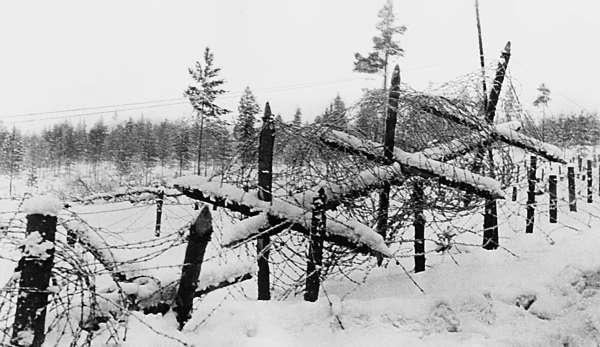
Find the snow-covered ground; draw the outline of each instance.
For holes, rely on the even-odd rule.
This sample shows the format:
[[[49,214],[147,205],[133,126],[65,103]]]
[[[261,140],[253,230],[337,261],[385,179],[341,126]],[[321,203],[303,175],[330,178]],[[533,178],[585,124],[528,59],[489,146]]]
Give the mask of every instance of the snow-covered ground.
[[[584,200],[585,182],[578,180],[578,212],[569,212],[565,180],[559,180],[559,224],[548,223],[548,195],[538,195],[534,234],[525,234],[525,189],[520,189],[518,202],[499,201],[501,249],[489,252],[477,246],[481,243],[482,216],[469,216],[453,223],[474,231],[456,236],[455,245],[444,253],[427,253],[427,271],[417,274],[411,273],[412,258],[401,258],[380,269],[369,264],[372,269],[366,279],[362,277],[367,271],[357,271],[354,276],[360,285],[338,278],[324,282],[319,300],[314,303],[304,302],[300,296],[283,301],[256,301],[256,284],[254,280],[214,292],[196,301],[192,318],[180,332],[172,311],[164,315],[135,312],[129,317],[126,338],[122,346],[179,346],[183,344],[219,346],[591,346],[600,344],[600,210],[598,188],[594,187],[594,203],[588,204]],[[76,206],[71,208],[91,225],[119,232],[110,234],[110,243],[115,245],[114,252],[123,257],[140,257],[143,250],[122,249],[117,246],[153,236],[155,206],[123,203]],[[179,205],[165,205],[164,234],[175,231],[195,216],[192,206],[185,202]],[[143,265],[161,271],[171,270],[183,261],[184,244],[166,249],[163,255]],[[214,213],[217,233],[207,255],[218,269],[222,249],[218,247],[222,230],[228,227],[225,219]],[[13,273],[14,262],[3,259],[1,278],[4,284]],[[2,244],[3,256],[15,259],[19,253],[14,244]],[[1,200],[0,211],[16,210],[19,200]],[[97,346],[106,344],[108,338],[100,336],[93,341]],[[428,243],[427,250],[432,251],[433,245]],[[240,251],[235,255],[241,257],[245,254]],[[47,340],[52,345],[53,335]]]

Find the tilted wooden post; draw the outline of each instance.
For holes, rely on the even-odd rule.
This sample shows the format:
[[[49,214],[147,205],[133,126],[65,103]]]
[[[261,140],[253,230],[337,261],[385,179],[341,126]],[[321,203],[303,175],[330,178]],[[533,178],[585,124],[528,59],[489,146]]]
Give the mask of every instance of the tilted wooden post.
[[[500,61],[497,67],[496,75],[485,110],[486,116],[486,120],[488,124],[493,124],[497,105],[501,91],[502,86],[505,76],[507,67],[510,59],[511,49],[511,43],[509,41],[502,52]],[[492,250],[498,248],[499,242],[497,214],[497,202],[493,199],[486,199],[485,206],[483,233],[483,239],[482,244],[484,249]],[[487,149],[488,158],[490,167],[490,177],[495,178],[494,170],[493,153],[491,144]]]
[[[158,194],[158,197],[156,201],[156,212],[155,235],[156,237],[160,236],[161,229],[162,213],[163,204],[164,198],[164,191],[160,190]]]
[[[320,279],[322,263],[323,243],[323,239],[326,229],[326,211],[325,207],[327,200],[324,189],[322,187],[319,191],[319,195],[313,199],[311,226],[308,252],[307,271],[306,284],[304,298],[307,301],[313,302],[318,299],[320,284]]]
[[[271,187],[272,189],[272,168],[275,131],[274,123],[269,103],[267,102],[265,107],[262,126],[259,139],[258,162],[258,198],[263,201],[272,202]],[[267,235],[257,238],[257,244],[258,268],[257,280],[258,286],[258,300],[270,300],[270,280],[269,259],[270,237]]]
[[[208,206],[204,205],[195,221],[190,227],[187,246],[178,289],[173,310],[176,314],[176,318],[179,324],[179,330],[181,330],[185,324],[191,317],[191,313],[193,305],[193,301],[198,284],[198,281],[207,245],[210,240],[213,232],[212,217]]]
[[[395,131],[397,120],[397,116],[398,102],[400,90],[400,70],[398,65],[396,65],[392,77],[387,106],[387,113],[385,123],[384,146],[384,156],[391,163],[393,156],[395,141]],[[384,239],[387,239],[389,200],[391,185],[387,182],[385,182],[379,195],[379,205],[377,219],[377,231]],[[383,258],[379,256],[378,259],[378,264],[381,265]]]
[[[48,300],[48,288],[54,260],[54,245],[57,221],[56,216],[37,214],[30,214],[27,216],[26,239],[23,254],[18,266],[20,273],[18,296],[11,343],[15,346],[42,346],[45,339],[45,329],[46,307]]]
[[[592,187],[593,183],[592,172],[592,160],[587,159],[587,176],[586,174],[587,179],[587,203],[592,203],[593,201],[593,191]]]
[[[572,166],[568,166],[567,177],[568,182],[569,200],[569,207],[571,212],[576,212],[577,210],[576,200],[575,179],[574,167]]]
[[[557,223],[557,175],[549,175],[549,223]]]
[[[414,227],[414,261],[415,265],[414,269],[415,273],[425,271],[425,264],[426,260],[425,255],[425,229],[424,204],[424,198],[423,183],[419,179],[413,186],[413,211],[414,219],[413,223]]]
[[[526,233],[533,233],[534,227],[535,201],[535,195],[536,173],[537,157],[531,155],[531,162],[529,171],[528,186],[527,214],[526,219]]]

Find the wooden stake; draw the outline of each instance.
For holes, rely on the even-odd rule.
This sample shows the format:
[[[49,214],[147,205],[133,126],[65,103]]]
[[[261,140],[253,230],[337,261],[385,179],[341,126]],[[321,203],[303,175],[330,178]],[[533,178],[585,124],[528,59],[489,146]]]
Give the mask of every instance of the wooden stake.
[[[164,198],[164,191],[160,190],[158,194],[158,197],[156,201],[156,215],[155,232],[155,236],[159,238],[161,230],[162,210]]]
[[[577,210],[576,199],[575,182],[575,178],[574,167],[570,166],[569,165],[567,175],[568,183],[569,199],[569,203],[570,211],[572,212],[576,212]]]
[[[593,183],[592,172],[592,160],[587,159],[587,176],[586,174],[587,181],[587,203],[592,203],[593,201],[593,191],[592,187]]]
[[[501,55],[501,59],[497,67],[496,75],[485,110],[486,112],[486,119],[489,124],[493,124],[497,105],[510,58],[511,45],[509,41]],[[482,244],[484,249],[491,250],[498,248],[499,242],[497,214],[497,202],[493,199],[486,199],[483,228],[484,232]],[[494,168],[494,164],[492,147],[488,146],[487,151],[490,170],[490,177],[495,178]]]
[[[395,139],[395,131],[397,120],[397,112],[400,89],[400,70],[398,65],[396,65],[392,77],[388,100],[387,116],[386,116],[384,140],[384,157],[390,164],[392,163]],[[377,220],[377,231],[385,240],[387,237],[389,200],[391,185],[385,182],[379,195],[379,204]],[[381,265],[383,258],[378,256],[378,264]]]
[[[557,223],[557,175],[549,175],[549,223]]]
[[[413,204],[414,223],[413,221],[414,229],[414,258],[415,268],[414,266],[415,273],[425,271],[425,264],[426,260],[425,255],[425,219],[423,211],[424,207],[424,199],[423,184],[421,180],[415,182],[413,189]]]
[[[527,213],[526,222],[526,233],[533,233],[534,227],[535,201],[535,194],[536,172],[537,159],[535,156],[531,156],[531,163],[529,172],[528,187]]]
[[[512,201],[517,201],[518,192],[517,191],[517,187],[515,186],[513,186],[512,193]]]
[[[269,202],[272,201],[271,189],[272,185],[272,174],[273,152],[275,132],[275,128],[269,103],[267,102],[265,107],[262,126],[259,139],[258,160],[258,189],[259,187],[258,197],[260,200]],[[258,295],[258,300],[270,300],[270,273],[269,264],[270,242],[270,236],[260,236],[257,240],[258,274],[257,273]]]
[[[325,207],[327,199],[324,189],[322,187],[319,191],[319,195],[313,199],[313,203],[311,225],[308,254],[307,269],[306,285],[305,289],[304,300],[312,302],[316,301],[318,299],[320,283],[320,279],[322,263],[323,241],[323,237],[326,231],[326,209]]]
[[[28,254],[29,249],[25,246],[24,253],[16,269],[20,271],[19,288],[13,326],[12,345],[17,346],[42,346],[45,339],[45,328],[46,308],[48,301],[48,287],[52,271],[54,256],[54,245],[57,221],[57,217],[38,214],[27,215],[26,233],[28,240],[38,243],[30,246],[39,248],[42,244],[52,246],[40,254]],[[33,233],[37,233],[42,239],[35,240]]]
[[[187,246],[178,289],[173,310],[176,314],[176,318],[179,324],[179,331],[183,328],[185,324],[191,317],[191,312],[193,305],[193,301],[198,284],[198,281],[207,245],[210,240],[213,232],[212,221],[212,217],[208,205],[204,205],[201,210],[195,222],[190,227]]]

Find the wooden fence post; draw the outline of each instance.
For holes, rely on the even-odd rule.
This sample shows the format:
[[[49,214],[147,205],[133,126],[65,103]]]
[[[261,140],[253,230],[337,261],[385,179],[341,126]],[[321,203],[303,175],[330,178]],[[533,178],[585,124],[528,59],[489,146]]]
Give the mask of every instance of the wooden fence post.
[[[517,195],[518,195],[517,191],[517,187],[515,186],[513,186],[512,191],[512,201],[517,201]]]
[[[527,205],[526,228],[526,233],[533,233],[534,227],[535,201],[535,194],[536,172],[537,159],[535,156],[531,156],[530,161],[531,159],[528,182],[528,196]]]
[[[495,114],[498,102],[510,57],[511,53],[511,43],[508,42],[501,54],[501,58],[497,67],[496,74],[487,104],[485,106],[486,120],[489,125],[494,123]],[[499,240],[497,214],[497,202],[493,199],[486,199],[485,206],[482,245],[484,249],[491,250],[498,248]],[[491,144],[487,149],[490,171],[490,177],[495,178],[494,168],[493,151]]]
[[[320,284],[320,279],[322,263],[323,239],[326,229],[326,211],[325,207],[327,200],[324,189],[320,188],[318,197],[313,198],[312,217],[308,253],[307,270],[306,285],[305,289],[304,300],[313,302],[318,299]]]
[[[578,156],[578,171],[579,173],[582,172],[582,157],[580,156]]]
[[[18,265],[20,272],[18,296],[11,343],[15,346],[42,346],[45,338],[45,329],[46,307],[48,300],[48,288],[54,260],[54,245],[57,220],[56,216],[37,214],[29,214],[27,220],[26,233],[27,237],[23,251],[23,255]]]
[[[267,102],[265,107],[262,126],[259,139],[258,160],[258,198],[263,201],[272,202],[271,187],[272,189],[272,171],[273,153],[275,130],[273,119],[269,103]],[[269,263],[270,237],[267,235],[257,238],[257,244],[258,270],[257,278],[258,290],[258,300],[270,300],[270,276]]]
[[[587,203],[592,203],[593,201],[593,191],[592,186],[593,182],[592,173],[592,160],[587,159],[587,164]]]
[[[425,264],[426,260],[425,255],[425,219],[423,211],[424,207],[424,198],[423,183],[419,180],[413,186],[413,204],[414,223],[413,221],[414,229],[414,258],[415,268],[414,266],[415,273],[425,271]]]
[[[164,191],[160,190],[158,194],[158,197],[156,201],[156,215],[155,232],[155,236],[158,237],[160,236],[161,228],[162,212],[164,197]]]
[[[384,157],[391,163],[393,156],[395,141],[395,131],[397,120],[397,116],[398,102],[400,90],[400,70],[398,65],[396,65],[392,77],[387,106],[387,115],[385,121],[384,148]],[[389,199],[391,187],[390,182],[385,182],[379,195],[379,200],[377,220],[377,232],[386,240],[387,238]],[[381,265],[383,258],[378,256],[377,261],[379,265]]]
[[[557,223],[557,175],[549,175],[549,223]]]
[[[208,206],[204,205],[195,221],[190,227],[187,245],[178,289],[173,310],[176,314],[176,318],[179,324],[179,330],[181,330],[185,324],[191,317],[191,312],[196,289],[197,289],[199,276],[207,245],[210,240],[213,232],[212,217]]]
[[[570,211],[572,212],[576,212],[577,210],[576,199],[575,182],[575,178],[574,167],[572,166],[568,166],[567,178],[568,182],[569,199],[569,203]]]

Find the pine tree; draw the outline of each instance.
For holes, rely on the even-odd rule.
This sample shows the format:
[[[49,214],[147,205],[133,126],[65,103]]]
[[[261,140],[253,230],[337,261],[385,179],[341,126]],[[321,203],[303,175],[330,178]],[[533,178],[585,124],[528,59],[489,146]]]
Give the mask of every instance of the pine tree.
[[[157,157],[158,155],[157,150],[156,139],[153,133],[152,123],[147,120],[141,124],[141,128],[138,133],[138,138],[140,138],[140,159],[144,168],[144,172],[145,184],[148,184],[148,176],[152,169],[155,165],[158,159]]]
[[[109,137],[111,156],[119,174],[124,175],[131,173],[135,159],[136,153],[138,153],[138,142],[135,124],[131,118],[124,124],[119,124],[114,128]]]
[[[25,139],[26,146],[24,160],[24,167],[27,171],[27,185],[31,187],[37,186],[38,178],[38,170],[42,165],[42,161],[45,155],[46,151],[44,147],[44,143],[40,137],[35,135],[32,135]]]
[[[245,87],[244,93],[240,99],[238,107],[238,112],[239,114],[233,131],[236,144],[236,150],[243,164],[247,165],[256,161],[257,147],[257,132],[255,127],[256,119],[256,115],[260,112],[260,108],[254,96],[249,87]]]
[[[159,162],[162,168],[166,166],[171,158],[172,152],[171,150],[173,146],[172,141],[173,143],[172,135],[173,127],[171,123],[164,119],[155,129],[155,134],[157,141],[157,154]]]
[[[393,5],[391,0],[387,0],[383,8],[379,11],[378,16],[380,20],[376,26],[380,36],[373,37],[373,51],[364,57],[359,53],[355,53],[354,71],[373,74],[378,73],[383,71],[383,89],[386,89],[387,81],[387,76],[388,66],[392,57],[404,55],[404,50],[400,47],[399,42],[395,38],[396,35],[402,35],[406,32],[406,27],[402,25],[396,25],[395,20],[395,16],[393,12]]]
[[[197,115],[198,130],[197,137],[197,174],[200,175],[200,165],[202,153],[204,119],[215,120],[220,116],[228,113],[229,111],[219,106],[215,102],[217,97],[226,91],[220,88],[224,81],[218,77],[219,73],[221,69],[213,66],[214,60],[214,55],[207,46],[204,53],[204,63],[196,62],[194,68],[188,69],[194,84],[190,85],[185,92],[185,95],[189,100]]]
[[[18,175],[22,167],[24,149],[22,139],[19,133],[15,127],[13,127],[12,131],[6,138],[3,143],[2,152],[2,162],[4,171],[9,175],[9,195],[12,195],[14,178]]]
[[[534,101],[533,105],[540,108],[542,113],[541,132],[541,140],[545,142],[546,135],[546,131],[544,121],[546,117],[546,113],[550,100],[550,91],[543,82],[537,89],[539,94]]]
[[[542,83],[536,90],[540,93],[536,98],[533,103],[534,106],[539,107],[547,107],[551,99],[550,96],[551,92],[550,92],[549,88],[546,87],[544,83]]]
[[[87,151],[89,160],[92,162],[93,166],[94,174],[97,175],[97,166],[99,162],[106,159],[106,149],[107,145],[106,143],[108,135],[108,129],[103,122],[101,118],[89,131],[88,138],[88,147]]]
[[[88,143],[87,145],[88,140],[88,136],[85,122],[80,122],[75,129],[74,137],[75,137],[74,145],[75,147],[75,157],[77,161],[85,161],[88,157],[87,153]]]
[[[302,126],[302,117],[301,119],[302,113],[300,108],[297,108],[293,117],[292,125],[295,127],[299,127],[298,128]]]
[[[324,121],[325,122],[332,125],[336,128],[343,130],[347,129],[348,124],[348,120],[346,114],[347,110],[345,104],[341,98],[339,94],[338,94],[330,106],[329,111],[326,116],[323,117]]]
[[[63,155],[65,166],[66,164],[67,173],[70,173],[71,166],[77,161],[78,155],[76,145],[76,138],[74,129],[70,123],[65,122],[62,126],[63,127],[62,136],[63,134],[62,141]]]
[[[356,130],[363,134],[366,138],[372,141],[381,141],[383,135],[385,104],[385,92],[381,89],[373,89],[371,90],[366,90],[363,96],[359,102],[358,112],[354,126]]]
[[[179,176],[181,176],[183,170],[187,168],[189,161],[191,157],[190,150],[190,129],[183,121],[176,124],[173,139],[173,149],[178,163],[179,171]]]

